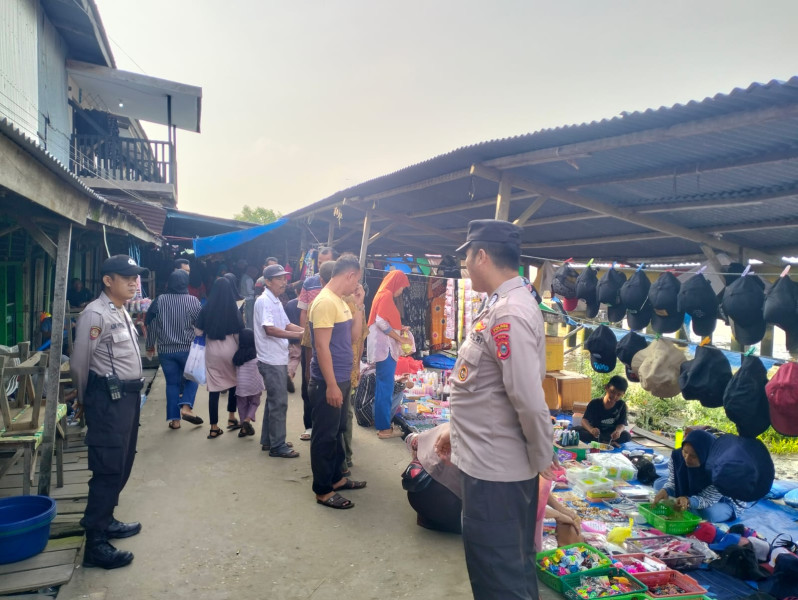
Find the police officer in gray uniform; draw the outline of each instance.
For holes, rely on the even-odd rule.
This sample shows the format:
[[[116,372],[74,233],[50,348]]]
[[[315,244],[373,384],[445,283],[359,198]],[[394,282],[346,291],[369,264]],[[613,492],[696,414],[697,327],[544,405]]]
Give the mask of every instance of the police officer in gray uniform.
[[[545,338],[542,314],[533,295],[519,275],[521,228],[508,222],[491,220],[470,221],[466,243],[457,252],[466,251],[466,265],[474,290],[491,294],[460,347],[451,379],[451,410],[450,433],[439,434],[435,449],[442,458],[451,460],[461,471],[463,514],[462,530],[468,571],[474,597],[479,600],[538,599],[534,545],[538,492],[538,476],[552,464],[553,429],[542,389],[542,381],[545,375]]]
[[[137,276],[147,270],[139,267],[133,259],[125,255],[114,255],[103,262],[101,272],[104,289],[97,299],[88,304],[78,318],[73,352],[70,361],[73,380],[83,407],[87,426],[85,441],[89,449],[88,464],[92,471],[87,505],[81,524],[87,531],[83,565],[110,569],[125,566],[133,560],[133,553],[116,549],[108,540],[129,537],[140,532],[141,523],[123,523],[114,518],[114,509],[130,474],[136,450],[140,409],[140,393],[143,387],[142,368],[137,333],[123,304],[134,296],[137,289]]]

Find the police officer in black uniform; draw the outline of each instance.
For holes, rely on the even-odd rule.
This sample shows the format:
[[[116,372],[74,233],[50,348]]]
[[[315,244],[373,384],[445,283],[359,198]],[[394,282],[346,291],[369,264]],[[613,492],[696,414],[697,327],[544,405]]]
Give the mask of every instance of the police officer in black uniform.
[[[92,471],[87,505],[81,524],[87,531],[83,565],[110,569],[125,566],[133,560],[133,553],[116,549],[108,540],[129,537],[140,532],[141,523],[124,523],[114,519],[114,509],[130,474],[136,450],[140,409],[140,395],[143,385],[141,360],[137,332],[123,304],[135,296],[137,289],[137,276],[147,270],[139,267],[133,259],[125,255],[114,255],[103,262],[101,272],[104,289],[97,299],[88,304],[78,318],[73,352],[70,361],[72,376],[82,404],[88,429],[85,440],[89,450],[88,463]]]

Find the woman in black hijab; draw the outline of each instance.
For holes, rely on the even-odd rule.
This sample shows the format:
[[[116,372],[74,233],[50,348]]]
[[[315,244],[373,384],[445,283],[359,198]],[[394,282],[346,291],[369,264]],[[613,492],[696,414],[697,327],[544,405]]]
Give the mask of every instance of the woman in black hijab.
[[[147,329],[147,354],[152,357],[157,343],[160,364],[166,380],[166,394],[167,398],[166,415],[170,429],[180,429],[182,419],[194,424],[200,424],[204,421],[192,413],[198,384],[194,381],[184,380],[183,375],[191,343],[194,337],[194,325],[201,311],[200,301],[188,293],[189,274],[182,270],[175,270],[168,278],[167,291],[154,300],[149,309],[145,318]]]

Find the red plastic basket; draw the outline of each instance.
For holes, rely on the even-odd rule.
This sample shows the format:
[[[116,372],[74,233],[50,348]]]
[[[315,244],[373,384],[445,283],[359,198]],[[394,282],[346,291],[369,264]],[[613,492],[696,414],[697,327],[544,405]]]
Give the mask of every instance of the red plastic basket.
[[[647,594],[654,598],[682,598],[693,596],[706,594],[707,590],[700,586],[696,580],[678,571],[669,570],[667,571],[643,573],[634,575],[642,582],[645,583],[648,588]],[[672,594],[656,594],[656,586],[675,584],[685,591],[684,593]]]

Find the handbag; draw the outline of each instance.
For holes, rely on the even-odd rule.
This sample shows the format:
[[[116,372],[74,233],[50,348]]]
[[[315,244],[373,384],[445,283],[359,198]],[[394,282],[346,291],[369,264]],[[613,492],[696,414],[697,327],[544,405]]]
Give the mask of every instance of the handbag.
[[[184,370],[184,377],[201,385],[206,385],[205,350],[205,335],[200,336],[195,336],[194,340],[192,341]]]
[[[402,475],[402,486],[405,491],[412,492],[420,492],[424,490],[430,485],[432,478],[416,458],[406,468]]]

